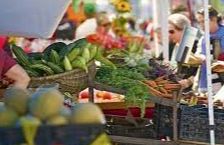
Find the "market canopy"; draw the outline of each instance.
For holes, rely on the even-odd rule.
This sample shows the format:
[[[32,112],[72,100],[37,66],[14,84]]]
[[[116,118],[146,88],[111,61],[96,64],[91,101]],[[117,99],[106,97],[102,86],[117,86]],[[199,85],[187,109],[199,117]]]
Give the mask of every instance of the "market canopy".
[[[0,26],[0,35],[13,36],[21,36],[35,38],[48,38],[52,36],[55,30],[63,16],[65,12],[71,1],[69,0],[22,0],[18,1],[12,0],[6,0],[8,1],[3,1],[0,6],[0,17],[1,21]]]

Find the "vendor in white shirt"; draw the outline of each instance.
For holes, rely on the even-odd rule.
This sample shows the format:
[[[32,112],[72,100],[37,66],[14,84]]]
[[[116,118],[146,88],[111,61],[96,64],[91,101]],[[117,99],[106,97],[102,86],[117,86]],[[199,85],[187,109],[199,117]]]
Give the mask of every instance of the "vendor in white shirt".
[[[96,11],[96,7],[94,3],[87,3],[83,5],[84,12],[86,17],[86,20],[78,26],[76,30],[75,37],[76,40],[82,38],[86,37],[87,35],[94,34],[96,32],[97,26]]]
[[[113,37],[115,37],[115,36],[111,29],[111,23],[108,14],[105,12],[104,11],[96,13],[95,6],[94,4],[88,4],[88,3],[84,5],[84,11],[87,18],[84,22],[79,25],[76,31],[75,37],[76,41],[78,39],[84,38],[89,35],[91,34],[98,33],[103,33],[108,34]]]

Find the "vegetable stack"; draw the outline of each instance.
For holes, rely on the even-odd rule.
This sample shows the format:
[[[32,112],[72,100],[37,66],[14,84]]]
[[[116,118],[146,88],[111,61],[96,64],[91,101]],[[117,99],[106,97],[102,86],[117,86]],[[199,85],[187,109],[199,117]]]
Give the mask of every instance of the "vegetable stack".
[[[104,64],[112,66],[112,69],[116,67],[108,60],[101,55],[101,50],[95,45],[93,45],[87,42],[85,38],[76,41],[67,45],[65,43],[61,42],[57,42],[50,45],[41,53],[34,53],[26,54],[21,47],[15,46],[17,45],[12,45],[12,50],[15,56],[17,61],[20,65],[24,67],[24,68],[31,77],[36,77],[47,76],[67,72],[65,71],[70,71],[74,69],[81,69],[88,73],[88,66],[89,62],[95,59],[99,61]]]

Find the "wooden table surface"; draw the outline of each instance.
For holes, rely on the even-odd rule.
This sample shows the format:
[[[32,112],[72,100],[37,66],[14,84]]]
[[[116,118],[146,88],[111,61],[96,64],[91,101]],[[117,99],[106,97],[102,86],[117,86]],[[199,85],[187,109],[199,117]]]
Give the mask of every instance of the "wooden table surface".
[[[114,109],[126,109],[127,108],[125,102],[112,102],[108,103],[96,103],[101,109],[105,110],[109,109],[107,110]],[[155,106],[156,105],[152,102],[150,102],[148,101],[146,105],[146,107],[147,107],[151,108]]]

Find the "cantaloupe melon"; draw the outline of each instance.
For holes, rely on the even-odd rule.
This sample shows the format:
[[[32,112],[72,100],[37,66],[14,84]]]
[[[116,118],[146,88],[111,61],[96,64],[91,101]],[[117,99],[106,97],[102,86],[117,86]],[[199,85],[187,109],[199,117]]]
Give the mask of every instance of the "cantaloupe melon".
[[[76,105],[75,105],[72,111],[72,114],[70,119],[71,123],[78,124],[103,124],[107,121],[105,121],[105,117],[103,113],[99,107],[96,104],[92,103],[81,103]]]
[[[9,127],[14,126],[18,118],[18,116],[16,112],[9,108],[3,105],[0,105],[0,127]]]
[[[4,101],[6,106],[12,109],[18,113],[19,115],[23,115],[27,113],[27,103],[30,96],[30,94],[28,90],[15,87],[11,87],[7,89],[6,88],[6,92],[5,90],[3,97],[4,95]]]
[[[43,89],[38,89],[31,97],[29,104],[29,110],[32,115],[41,119],[41,120],[45,120],[50,117],[56,115],[58,115],[63,105],[64,97],[57,89],[53,88],[41,88]]]
[[[50,125],[63,125],[68,124],[68,121],[66,117],[59,115],[55,115],[57,116],[53,116],[48,119],[46,123]]]

